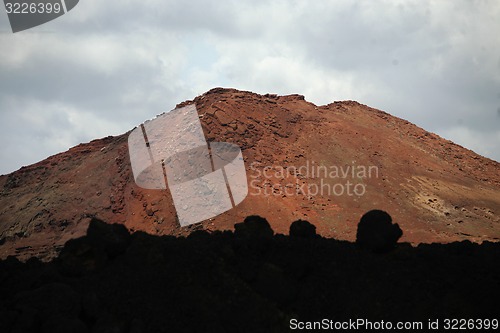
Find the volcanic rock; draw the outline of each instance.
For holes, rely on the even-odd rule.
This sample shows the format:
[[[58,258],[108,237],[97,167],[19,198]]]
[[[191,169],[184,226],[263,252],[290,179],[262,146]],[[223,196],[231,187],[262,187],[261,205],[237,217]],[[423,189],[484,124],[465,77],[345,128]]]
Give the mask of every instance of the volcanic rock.
[[[152,235],[186,236],[197,230],[217,231],[234,230],[234,223],[250,215],[265,216],[275,233],[285,234],[289,233],[289,221],[307,220],[315,226],[319,236],[355,242],[358,222],[365,212],[375,209],[387,211],[405,232],[399,241],[417,245],[421,243],[444,243],[468,240],[477,243],[500,240],[500,164],[462,147],[390,114],[353,101],[336,102],[319,106],[309,102],[301,95],[263,95],[232,89],[217,88],[177,106],[195,103],[207,140],[232,143],[241,147],[248,178],[249,193],[245,200],[233,209],[195,226],[180,228],[169,190],[145,190],[135,184],[132,174],[127,143],[128,133],[84,143],[32,165],[0,177],[0,259],[12,255],[24,260],[35,257],[45,260],[55,257],[67,241],[84,235],[92,218],[123,225],[131,232],[142,231]],[[163,110],[151,110],[152,116]]]
[[[290,236],[295,237],[308,238],[312,238],[316,236],[316,227],[310,223],[306,221],[302,220],[298,220],[294,222],[293,222],[290,227],[290,233],[289,231]]]
[[[360,247],[372,250],[374,252],[385,252],[394,249],[398,240],[403,234],[403,233],[398,224],[393,224],[391,216],[386,212],[379,210],[372,210],[363,215],[358,225],[356,238],[356,242]]]

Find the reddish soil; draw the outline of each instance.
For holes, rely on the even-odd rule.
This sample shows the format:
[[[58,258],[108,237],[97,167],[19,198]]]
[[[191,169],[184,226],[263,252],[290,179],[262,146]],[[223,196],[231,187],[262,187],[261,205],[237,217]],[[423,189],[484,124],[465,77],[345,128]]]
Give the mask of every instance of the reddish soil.
[[[168,191],[144,190],[135,185],[131,171],[127,142],[128,133],[86,143],[0,178],[0,259],[15,254],[20,260],[35,256],[45,260],[52,258],[67,240],[84,235],[89,221],[94,216],[111,223],[122,223],[131,231],[141,230],[154,235],[186,235],[195,230],[233,230],[235,224],[249,215],[265,216],[275,232],[287,234],[291,220],[304,219],[315,225],[320,236],[343,240],[354,241],[359,218],[370,209],[386,210],[403,231],[401,242],[420,243],[445,243],[464,240],[480,243],[485,240],[496,241],[500,240],[500,164],[424,130],[404,120],[353,101],[338,102],[318,107],[298,95],[283,96],[258,94],[230,89],[216,88],[181,105],[195,102],[208,141],[233,142],[242,148],[250,186],[247,198],[235,208],[213,219],[185,228],[178,226],[171,197]],[[358,173],[371,166],[372,174]],[[312,174],[313,169],[323,172],[319,178]],[[315,194],[318,185],[323,187],[323,193]],[[356,183],[359,195],[353,193]],[[344,179],[342,170],[349,172]],[[335,178],[334,170],[340,170]]]

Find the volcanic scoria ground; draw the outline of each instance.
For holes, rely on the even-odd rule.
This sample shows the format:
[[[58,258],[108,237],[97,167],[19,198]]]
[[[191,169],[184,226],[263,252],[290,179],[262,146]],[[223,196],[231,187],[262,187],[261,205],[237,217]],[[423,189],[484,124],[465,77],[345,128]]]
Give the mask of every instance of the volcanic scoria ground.
[[[235,222],[253,214],[266,217],[275,232],[286,234],[291,220],[306,219],[316,226],[319,234],[325,237],[353,241],[361,214],[375,208],[387,211],[404,231],[401,241],[415,244],[437,242],[498,240],[500,236],[500,164],[490,160],[403,120],[353,101],[337,102],[322,106],[313,105],[299,95],[277,96],[217,88],[177,106],[195,103],[207,140],[234,143],[241,147],[248,175],[249,195],[239,206],[213,219],[188,228],[180,228],[176,222],[173,201],[168,191],[143,190],[134,183],[127,146],[128,133],[82,144],[0,178],[0,237],[4,243],[0,248],[0,257],[16,255],[23,259],[33,255],[49,259],[68,239],[83,236],[91,217],[97,217],[108,222],[124,224],[131,231],[140,230],[156,235],[187,235],[194,229],[215,230],[231,230]]]
[[[485,241],[498,241],[500,237],[500,166],[498,162],[488,159],[401,119],[353,101],[344,101],[318,106],[306,101],[302,95],[263,95],[231,89],[217,88],[177,106],[195,103],[208,141],[231,142],[241,147],[248,176],[249,193],[245,200],[235,208],[210,220],[182,229],[176,221],[174,205],[169,191],[141,189],[134,183],[127,146],[128,133],[82,144],[0,178],[0,259],[13,254],[22,260],[35,256],[44,260],[52,259],[68,240],[85,235],[90,220],[95,217],[110,223],[124,224],[130,232],[143,231],[151,235],[186,236],[196,230],[234,230],[234,224],[253,214],[266,217],[275,233],[287,234],[292,220],[304,219],[316,226],[319,236],[354,242],[359,218],[370,209],[381,209],[387,211],[404,232],[399,242],[418,243],[445,243],[467,240],[478,243]],[[325,168],[329,171],[320,175],[312,173]],[[371,167],[371,173],[357,173]]]

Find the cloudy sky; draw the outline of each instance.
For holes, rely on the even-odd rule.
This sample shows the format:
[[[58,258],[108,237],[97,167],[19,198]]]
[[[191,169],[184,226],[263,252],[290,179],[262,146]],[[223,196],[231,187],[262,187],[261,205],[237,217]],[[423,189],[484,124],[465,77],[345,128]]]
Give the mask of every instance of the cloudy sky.
[[[109,135],[118,135],[187,99],[191,99],[214,87],[229,87],[261,93],[300,94],[319,106],[337,100],[355,100],[405,119],[490,158],[500,160],[500,1],[299,1],[249,1],[81,0],[75,8],[58,19],[23,32],[12,34],[6,12],[0,12],[0,173],[5,174],[81,143]]]

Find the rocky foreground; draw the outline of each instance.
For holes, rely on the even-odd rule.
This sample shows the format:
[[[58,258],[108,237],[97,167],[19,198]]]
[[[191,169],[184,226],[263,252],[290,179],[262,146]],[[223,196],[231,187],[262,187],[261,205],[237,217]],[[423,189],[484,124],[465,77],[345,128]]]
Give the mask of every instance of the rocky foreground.
[[[304,221],[292,223],[289,236],[274,233],[265,219],[253,216],[234,226],[236,231],[196,231],[187,237],[155,236],[142,232],[131,233],[122,225],[105,223],[95,219],[91,221],[86,236],[68,241],[57,258],[45,264],[34,257],[24,264],[12,256],[0,262],[0,325],[2,332],[235,332],[239,331],[272,332],[289,331],[290,323],[328,319],[337,321],[361,318],[376,321],[421,321],[425,324],[431,318],[497,318],[500,305],[500,244],[484,242],[480,245],[466,241],[447,244],[421,244],[417,248],[403,242],[393,249],[374,251],[350,242],[324,238],[315,234],[315,227]]]

